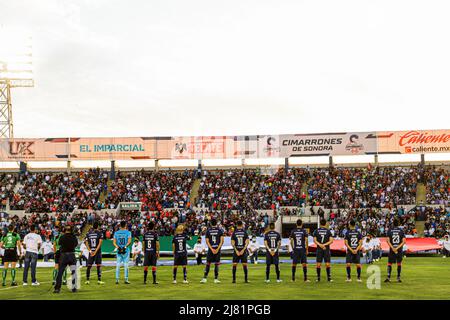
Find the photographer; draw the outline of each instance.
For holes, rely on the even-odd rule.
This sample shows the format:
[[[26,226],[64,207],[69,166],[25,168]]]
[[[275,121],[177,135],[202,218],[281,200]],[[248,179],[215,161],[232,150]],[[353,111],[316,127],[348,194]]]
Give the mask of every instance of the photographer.
[[[60,247],[60,259],[59,266],[54,293],[60,293],[62,282],[63,273],[67,266],[69,266],[71,271],[72,277],[72,292],[76,292],[77,290],[75,286],[76,284],[76,262],[75,249],[78,245],[78,241],[76,237],[73,233],[73,230],[71,226],[65,226],[65,233],[59,238],[58,243]]]

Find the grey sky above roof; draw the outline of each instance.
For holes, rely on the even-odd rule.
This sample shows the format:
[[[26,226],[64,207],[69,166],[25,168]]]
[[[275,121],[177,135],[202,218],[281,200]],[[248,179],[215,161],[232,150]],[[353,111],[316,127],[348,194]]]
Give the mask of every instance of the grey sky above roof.
[[[194,135],[219,135],[448,128],[450,96],[450,42],[446,41],[450,27],[450,1],[370,1],[366,0],[344,1],[182,0],[136,0],[131,2],[114,0],[48,0],[44,1],[0,0],[0,26],[24,29],[33,37],[35,87],[30,89],[15,89],[13,93],[13,111],[16,137]]]

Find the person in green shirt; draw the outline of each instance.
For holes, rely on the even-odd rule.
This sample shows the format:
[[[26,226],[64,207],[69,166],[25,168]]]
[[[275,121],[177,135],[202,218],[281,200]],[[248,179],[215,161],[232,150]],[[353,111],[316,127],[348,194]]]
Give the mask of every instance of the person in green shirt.
[[[16,271],[16,264],[18,260],[18,256],[22,255],[21,248],[21,239],[18,234],[14,232],[15,228],[14,224],[9,224],[8,231],[6,235],[1,238],[0,245],[4,250],[4,268],[2,274],[2,285],[6,287],[6,279],[9,267],[11,266],[11,273],[12,281],[11,286],[17,286],[17,282],[15,281]]]
[[[60,249],[59,240],[62,235],[63,234],[59,232],[60,227],[56,227],[58,232],[58,234],[54,239],[53,244],[53,248],[55,253],[54,258],[55,256],[55,264],[53,272],[53,285],[57,284],[56,283],[56,278],[58,273],[59,267],[60,253]],[[63,275],[63,284],[64,286],[67,282],[67,274],[66,270],[64,270]]]

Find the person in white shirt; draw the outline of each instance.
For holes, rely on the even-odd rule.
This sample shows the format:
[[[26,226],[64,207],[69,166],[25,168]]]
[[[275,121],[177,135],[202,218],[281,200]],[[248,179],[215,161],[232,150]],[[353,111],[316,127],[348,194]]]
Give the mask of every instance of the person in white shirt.
[[[259,245],[257,244],[256,237],[254,237],[250,243],[247,248],[249,253],[249,256],[251,263],[257,264],[258,262],[258,257]]]
[[[438,242],[442,245],[442,250],[443,258],[446,258],[450,256],[450,241],[448,233],[447,235],[445,235],[443,239]]]
[[[135,239],[132,248],[132,258],[135,262],[135,265],[138,266],[141,264],[142,256],[142,243],[137,240],[139,239]]]
[[[85,243],[83,242],[80,246],[80,251],[79,262],[81,267],[82,265],[82,261],[86,261],[86,265],[87,265],[88,257],[89,259],[90,252],[87,247]]]
[[[50,240],[49,238],[46,238],[45,242],[43,242],[41,249],[43,256],[44,263],[49,261],[49,259],[54,258],[53,245]]]
[[[197,261],[197,265],[201,265],[202,263],[202,258],[205,254],[206,252],[206,248],[204,244],[202,243],[202,239],[203,238],[199,237],[196,244],[195,245],[193,251],[194,249],[195,256]]]
[[[30,232],[24,237],[23,244],[24,248],[26,251],[25,256],[23,278],[23,284],[24,286],[28,285],[28,271],[31,265],[31,271],[32,285],[36,286],[40,285],[36,278],[36,269],[39,250],[42,244],[42,240],[41,236],[36,233],[35,226],[31,224],[30,228]]]
[[[363,241],[363,254],[366,258],[366,263],[370,264],[373,263],[372,256],[372,250],[373,248],[372,245],[370,233]]]
[[[380,239],[375,237],[371,241],[372,250],[372,254],[373,260],[378,262],[382,257],[382,249]]]

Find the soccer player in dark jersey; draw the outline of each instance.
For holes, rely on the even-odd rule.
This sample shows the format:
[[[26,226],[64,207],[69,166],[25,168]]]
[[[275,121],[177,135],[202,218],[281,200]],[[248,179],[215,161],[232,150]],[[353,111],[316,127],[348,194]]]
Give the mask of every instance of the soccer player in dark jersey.
[[[147,228],[147,232],[143,236],[144,260],[144,284],[148,283],[147,282],[148,269],[151,265],[152,269],[153,284],[158,284],[156,277],[157,265],[157,261],[159,257],[160,248],[159,235],[154,231],[155,226],[154,222],[150,222]]]
[[[215,276],[214,283],[220,283],[218,278],[219,274],[219,269],[221,253],[221,248],[224,241],[224,237],[223,232],[217,225],[217,219],[211,219],[210,223],[211,227],[207,230],[205,238],[208,249],[207,256],[207,261],[204,273],[204,276],[200,283],[206,283],[210,268],[211,263],[215,263],[214,276]]]
[[[346,281],[351,283],[351,263],[356,264],[357,270],[357,281],[361,283],[361,269],[360,256],[360,252],[362,245],[362,236],[360,232],[356,228],[356,224],[354,220],[349,221],[349,229],[345,237],[344,242],[347,250],[346,257],[346,265],[347,277]]]
[[[100,224],[96,221],[93,225],[93,229],[88,232],[85,238],[85,245],[89,251],[89,255],[87,261],[86,280],[85,284],[88,285],[90,284],[90,273],[92,267],[95,263],[97,270],[98,285],[102,285],[105,283],[101,279],[101,273],[102,257],[101,246],[103,241],[103,237],[102,232],[98,230]]]
[[[392,269],[392,264],[397,263],[397,281],[401,283],[401,274],[403,254],[403,247],[406,242],[405,236],[403,230],[399,228],[399,220],[395,219],[393,223],[393,228],[388,231],[387,237],[387,242],[390,248],[388,257],[387,278],[384,282],[390,282],[391,275]]]
[[[296,228],[293,229],[290,235],[290,240],[292,251],[292,281],[295,281],[295,275],[298,263],[301,263],[303,268],[304,281],[309,282],[307,275],[307,266],[308,244],[308,235],[307,231],[303,227],[303,223],[301,219],[298,219],[296,223]]]
[[[323,261],[326,263],[327,280],[332,283],[331,274],[331,259],[330,246],[334,240],[330,231],[326,226],[327,223],[325,219],[321,219],[319,228],[315,230],[313,234],[314,242],[317,246],[316,258],[317,266],[316,264],[317,278],[316,282],[319,282],[321,278],[321,265]]]
[[[236,283],[236,275],[237,265],[240,261],[243,266],[245,281],[245,283],[248,283],[248,269],[247,262],[248,258],[247,247],[250,241],[247,233],[244,228],[242,221],[237,221],[236,225],[237,229],[233,233],[231,239],[231,243],[234,250],[233,253],[233,262],[232,269],[233,283]]]
[[[0,239],[0,245],[4,250],[3,263],[4,261],[4,268],[2,272],[2,285],[6,287],[6,279],[9,267],[11,264],[11,277],[12,279],[11,286],[17,286],[17,282],[15,281],[16,273],[16,264],[18,260],[18,250],[20,255],[22,254],[21,249],[21,239],[19,234],[15,233],[15,227],[12,223],[8,227],[8,231],[6,235]]]
[[[266,249],[266,278],[265,282],[268,283],[270,282],[269,275],[270,277],[270,268],[272,264],[275,265],[275,269],[278,283],[283,281],[280,279],[279,258],[279,249],[281,245],[281,237],[279,233],[275,229],[275,225],[273,222],[269,224],[269,231],[267,231],[264,238],[264,242]]]
[[[176,284],[177,282],[176,278],[177,276],[177,270],[178,266],[182,266],[183,270],[183,274],[184,278],[183,283],[186,284],[188,283],[187,276],[187,242],[188,238],[186,234],[184,233],[184,229],[182,225],[179,225],[176,229],[175,234],[172,241],[172,245],[174,257],[173,274],[173,283]]]

